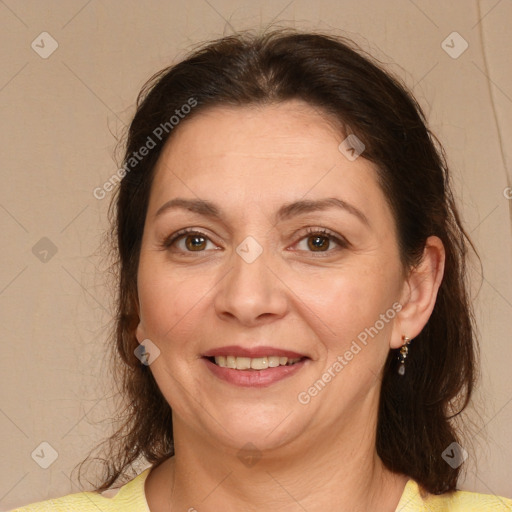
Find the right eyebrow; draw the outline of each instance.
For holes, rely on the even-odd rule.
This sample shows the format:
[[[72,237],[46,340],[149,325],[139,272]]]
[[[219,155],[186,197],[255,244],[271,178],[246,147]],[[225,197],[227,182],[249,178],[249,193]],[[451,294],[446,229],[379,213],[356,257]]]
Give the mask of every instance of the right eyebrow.
[[[200,199],[195,199],[175,198],[164,203],[156,212],[155,217],[157,217],[166,212],[172,209],[176,209],[181,208],[202,215],[218,219],[222,219],[222,215],[219,208],[209,201]]]

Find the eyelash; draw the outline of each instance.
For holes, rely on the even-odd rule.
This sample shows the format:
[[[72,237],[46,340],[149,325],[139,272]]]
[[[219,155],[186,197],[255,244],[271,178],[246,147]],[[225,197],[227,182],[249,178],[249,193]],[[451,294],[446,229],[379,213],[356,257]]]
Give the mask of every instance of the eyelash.
[[[342,248],[345,248],[349,246],[348,241],[342,237],[337,236],[336,234],[324,228],[308,228],[306,232],[301,237],[297,243],[314,235],[324,237],[331,241],[333,241]],[[187,228],[177,232],[169,237],[165,238],[161,244],[162,249],[168,249],[180,239],[186,235],[198,235],[206,239],[211,241],[209,237],[206,234],[191,228]],[[314,257],[323,257],[324,255],[328,255],[333,252],[331,249],[327,251],[305,251],[310,252],[316,256]],[[197,252],[197,253],[204,252],[204,251],[183,251],[187,254],[192,255]]]

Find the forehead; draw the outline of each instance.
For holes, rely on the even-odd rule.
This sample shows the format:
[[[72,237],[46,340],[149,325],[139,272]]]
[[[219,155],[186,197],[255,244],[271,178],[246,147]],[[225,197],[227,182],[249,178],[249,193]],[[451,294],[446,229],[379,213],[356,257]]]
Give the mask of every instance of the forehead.
[[[383,194],[378,185],[375,167],[372,163],[360,157],[353,161],[348,160],[338,148],[345,136],[340,125],[321,110],[301,101],[294,100],[282,103],[260,106],[231,107],[219,106],[199,112],[179,126],[168,141],[158,161],[150,201],[150,209],[154,211],[164,202],[175,197],[203,198],[234,206],[255,201],[278,207],[283,203],[303,198],[341,197],[348,202],[359,204],[369,217],[385,207]]]
[[[219,106],[208,108],[196,114],[189,120],[185,120],[169,140],[164,151],[168,153],[180,145],[179,151],[198,158],[209,156],[223,157],[229,154],[261,159],[283,156],[299,159],[310,156],[318,156],[318,150],[328,144],[337,146],[342,136],[341,129],[335,126],[336,122],[332,116],[328,116],[313,106],[299,100],[292,100],[287,102],[264,105],[252,105],[240,107],[226,106]]]

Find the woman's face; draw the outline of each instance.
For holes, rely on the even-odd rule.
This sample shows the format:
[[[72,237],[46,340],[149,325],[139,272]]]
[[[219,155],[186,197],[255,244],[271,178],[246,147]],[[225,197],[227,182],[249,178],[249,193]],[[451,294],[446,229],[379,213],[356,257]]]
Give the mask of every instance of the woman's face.
[[[368,428],[376,418],[381,371],[391,346],[400,346],[399,312],[403,281],[393,215],[377,182],[375,167],[362,156],[340,151],[342,138],[316,109],[298,100],[262,107],[217,107],[204,111],[177,127],[159,159],[151,192],[143,236],[138,273],[140,322],[136,332],[139,343],[148,338],[161,353],[149,366],[163,394],[173,410],[175,428],[195,434],[224,449],[238,450],[249,442],[263,450],[318,438],[318,434],[333,435]],[[296,364],[275,367],[287,355]],[[196,233],[183,235],[172,241],[173,235],[187,228]],[[206,357],[217,355],[220,366]]]

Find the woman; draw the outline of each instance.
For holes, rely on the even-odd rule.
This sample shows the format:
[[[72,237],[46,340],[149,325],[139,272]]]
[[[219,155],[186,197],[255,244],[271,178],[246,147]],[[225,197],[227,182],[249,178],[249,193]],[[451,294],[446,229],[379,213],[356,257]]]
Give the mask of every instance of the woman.
[[[116,344],[127,407],[126,422],[112,438],[104,478],[94,493],[80,493],[18,510],[146,510],[357,511],[455,511],[510,510],[511,499],[456,490],[458,476],[467,454],[453,420],[469,403],[475,379],[476,344],[471,309],[465,283],[465,256],[470,245],[454,203],[442,150],[426,127],[422,111],[404,87],[344,39],[283,29],[260,36],[244,34],[212,41],[178,64],[156,74],[139,95],[138,110],[129,131],[114,224],[120,267]],[[108,489],[141,457],[153,465],[117,490]]]

